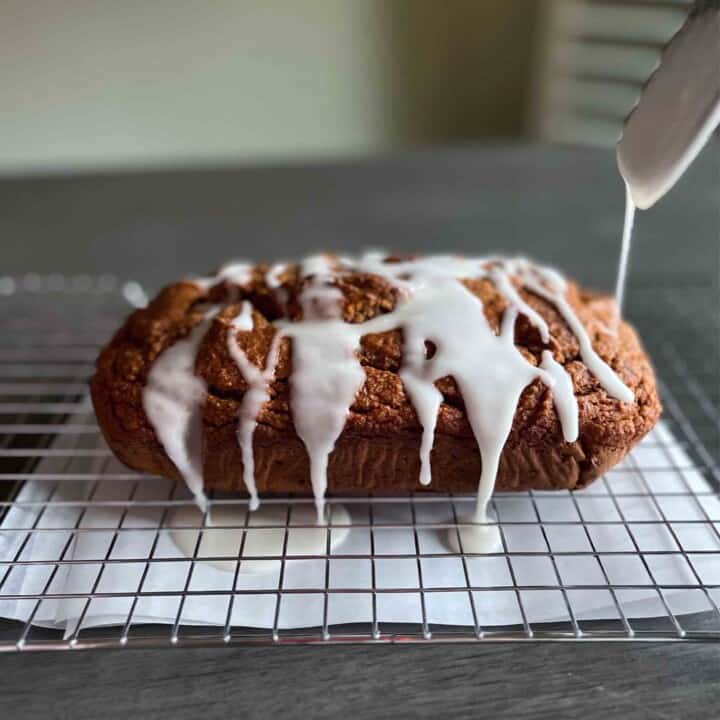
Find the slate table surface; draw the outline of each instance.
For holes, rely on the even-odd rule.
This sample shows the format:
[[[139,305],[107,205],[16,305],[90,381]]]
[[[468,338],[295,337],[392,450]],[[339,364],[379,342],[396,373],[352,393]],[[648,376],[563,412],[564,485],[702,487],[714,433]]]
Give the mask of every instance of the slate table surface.
[[[614,285],[625,194],[610,150],[516,145],[420,151],[361,161],[92,174],[0,179],[0,273],[107,273],[137,281],[152,290],[182,275],[205,274],[229,258],[294,258],[325,247],[353,252],[365,247],[404,251],[520,252],[557,265],[587,285],[608,290]],[[92,717],[115,718],[347,717],[632,718],[703,718],[720,716],[720,643],[517,642],[450,645],[216,648],[26,653],[0,655],[0,716],[4,718]],[[717,302],[720,181],[717,146],[709,147],[669,196],[654,209],[639,214],[632,253],[628,312],[643,333],[643,315],[633,310],[633,293],[654,287],[705,288]]]

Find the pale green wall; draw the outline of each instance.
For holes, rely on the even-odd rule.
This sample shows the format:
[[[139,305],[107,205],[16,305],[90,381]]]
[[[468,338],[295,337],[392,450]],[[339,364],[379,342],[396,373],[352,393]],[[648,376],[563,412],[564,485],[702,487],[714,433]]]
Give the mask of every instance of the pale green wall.
[[[207,2],[184,0],[108,0],[1,0],[0,5],[0,172],[87,167],[204,162],[232,159],[367,153],[409,144],[512,134],[522,131],[527,62],[533,2],[498,0],[216,0]]]

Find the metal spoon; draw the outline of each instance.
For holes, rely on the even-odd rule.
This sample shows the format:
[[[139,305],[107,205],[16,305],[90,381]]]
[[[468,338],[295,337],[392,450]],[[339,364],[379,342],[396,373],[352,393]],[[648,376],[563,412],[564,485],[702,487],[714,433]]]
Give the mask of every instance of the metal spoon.
[[[703,0],[696,3],[684,24],[665,47],[658,66],[649,79],[635,107],[627,118],[617,148],[618,167],[627,185],[634,204],[641,209],[649,208],[671,189],[702,149],[720,121],[720,0]]]

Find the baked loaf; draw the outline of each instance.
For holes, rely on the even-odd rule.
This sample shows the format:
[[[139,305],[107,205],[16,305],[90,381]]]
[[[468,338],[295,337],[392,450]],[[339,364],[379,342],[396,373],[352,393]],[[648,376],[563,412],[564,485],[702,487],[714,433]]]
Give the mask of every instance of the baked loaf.
[[[135,470],[180,479],[181,473],[168,455],[144,409],[143,394],[151,368],[161,354],[204,322],[208,325],[197,345],[193,372],[208,385],[201,411],[200,458],[205,490],[244,492],[243,461],[237,434],[242,401],[250,386],[228,348],[229,332],[247,359],[261,370],[266,364],[280,322],[291,327],[309,312],[302,295],[318,276],[299,263],[275,266],[258,264],[238,273],[221,273],[214,278],[179,282],[166,287],[146,308],[134,311],[100,354],[90,388],[98,422],[111,449],[122,462]],[[496,474],[496,490],[576,489],[587,485],[623,458],[654,425],[661,411],[650,363],[633,328],[622,321],[613,332],[617,319],[612,298],[584,291],[568,280],[562,289],[566,301],[585,330],[595,352],[633,394],[630,402],[613,398],[583,361],[580,342],[556,304],[511,275],[511,282],[526,308],[513,323],[514,346],[530,366],[540,366],[545,349],[568,374],[577,404],[578,436],[571,442],[566,441],[550,388],[537,377],[521,391]],[[442,395],[431,453],[432,483],[419,484],[422,426],[399,374],[403,365],[403,329],[362,334],[356,354],[366,375],[347,412],[346,421],[330,455],[326,475],[328,492],[336,494],[378,493],[393,494],[420,491],[475,492],[481,471],[481,455],[457,382],[447,375],[434,383]],[[293,370],[292,337],[283,337],[276,345],[276,364],[267,387],[268,399],[260,406],[252,440],[255,484],[258,494],[311,494],[309,455],[295,428],[289,378]],[[392,312],[403,298],[402,286],[361,266],[336,270],[322,282],[337,293],[343,322],[361,324]],[[490,329],[499,334],[509,297],[491,276],[458,280],[480,301]],[[238,330],[231,323],[245,308],[252,323]],[[543,339],[538,317],[546,323],[550,336]],[[436,350],[432,342],[425,342],[429,358]],[[400,262],[395,258],[384,258],[384,263]]]

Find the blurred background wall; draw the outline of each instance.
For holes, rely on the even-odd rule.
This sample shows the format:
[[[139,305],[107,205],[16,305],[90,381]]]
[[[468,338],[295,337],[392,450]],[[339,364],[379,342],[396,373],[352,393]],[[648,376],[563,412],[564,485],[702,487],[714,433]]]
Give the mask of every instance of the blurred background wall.
[[[683,0],[447,0],[152,0],[0,0],[0,174],[110,168],[205,164],[377,153],[399,148],[505,139],[536,138],[598,144],[613,142],[638,90],[655,63],[660,47],[680,24],[689,4]]]

